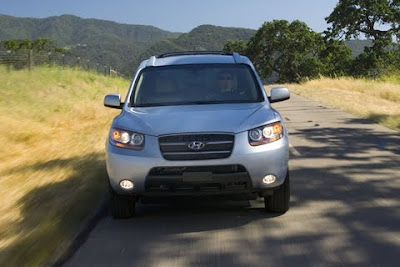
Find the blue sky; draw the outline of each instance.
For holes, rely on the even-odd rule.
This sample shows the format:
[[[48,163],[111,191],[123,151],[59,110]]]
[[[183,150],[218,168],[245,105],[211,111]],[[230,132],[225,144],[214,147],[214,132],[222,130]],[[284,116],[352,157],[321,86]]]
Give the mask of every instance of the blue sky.
[[[26,0],[0,0],[0,13],[20,17],[35,17],[40,18],[65,14],[70,14],[86,18],[95,18],[115,21],[120,23],[133,24],[152,25],[165,30],[180,32],[187,32],[196,27],[203,24],[211,24],[220,26],[239,27],[258,29],[263,22],[278,19],[293,20],[298,19],[307,23],[309,27],[316,31],[321,32],[327,28],[324,18],[332,12],[339,0],[249,0],[245,1],[233,0],[199,0],[195,1],[173,0],[95,0],[42,0],[38,1]]]

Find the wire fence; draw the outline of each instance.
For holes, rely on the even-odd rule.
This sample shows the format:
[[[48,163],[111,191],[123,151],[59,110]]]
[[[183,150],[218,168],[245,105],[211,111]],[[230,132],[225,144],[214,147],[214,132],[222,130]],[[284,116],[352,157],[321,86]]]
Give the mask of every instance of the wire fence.
[[[111,66],[106,65],[73,55],[56,52],[48,52],[29,50],[21,50],[13,51],[9,50],[1,51],[0,49],[0,65],[5,65],[8,70],[15,70],[28,69],[30,70],[36,66],[47,65],[54,65],[66,67],[72,67],[87,71],[94,71],[101,74],[114,77],[118,76],[123,77],[124,75],[111,67]]]

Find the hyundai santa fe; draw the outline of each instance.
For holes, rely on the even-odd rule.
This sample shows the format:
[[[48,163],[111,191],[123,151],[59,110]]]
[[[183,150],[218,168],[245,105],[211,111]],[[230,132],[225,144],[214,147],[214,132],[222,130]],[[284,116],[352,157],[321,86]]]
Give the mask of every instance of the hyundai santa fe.
[[[104,106],[123,110],[113,119],[106,144],[106,162],[109,181],[111,211],[114,218],[128,218],[134,216],[136,203],[147,199],[192,196],[198,197],[209,196],[238,197],[252,199],[263,196],[266,211],[285,213],[289,208],[290,192],[289,171],[288,167],[289,151],[288,133],[278,112],[271,107],[271,103],[289,99],[289,89],[281,87],[272,88],[268,97],[252,63],[248,58],[237,53],[209,52],[177,52],[151,57],[140,64],[133,78],[124,103],[118,94],[107,95],[104,100]]]

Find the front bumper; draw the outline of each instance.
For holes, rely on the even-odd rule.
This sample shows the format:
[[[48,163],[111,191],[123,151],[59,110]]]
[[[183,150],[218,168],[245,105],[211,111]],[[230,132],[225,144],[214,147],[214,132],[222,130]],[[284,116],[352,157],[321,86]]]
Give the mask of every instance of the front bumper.
[[[242,191],[254,193],[259,193],[278,186],[284,182],[288,170],[289,150],[289,145],[287,131],[283,138],[272,143],[253,147],[249,145],[247,132],[243,132],[235,135],[235,140],[233,149],[231,155],[227,158],[222,159],[200,160],[173,161],[165,160],[161,154],[158,141],[158,137],[150,136],[146,136],[146,141],[144,149],[140,151],[126,149],[113,146],[107,142],[106,156],[107,170],[111,186],[116,193],[124,195],[150,196],[155,194],[146,190],[145,184],[151,170],[156,167],[190,167],[203,166],[206,170],[208,166],[214,166],[237,165],[243,166],[247,172],[250,182],[250,187]],[[119,185],[120,181],[125,179],[131,180],[134,184],[134,188],[129,191],[122,189]],[[274,174],[277,178],[275,182],[267,185],[262,183],[262,179],[269,174]],[[163,196],[169,192],[162,192]],[[214,192],[211,194],[219,194]]]

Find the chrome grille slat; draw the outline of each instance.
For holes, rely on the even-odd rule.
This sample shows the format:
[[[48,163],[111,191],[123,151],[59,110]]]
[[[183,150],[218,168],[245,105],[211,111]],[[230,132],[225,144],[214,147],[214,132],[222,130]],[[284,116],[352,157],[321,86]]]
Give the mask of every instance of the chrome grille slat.
[[[173,143],[160,143],[161,146],[171,146],[184,145],[188,145],[188,143],[186,142],[177,142]]]
[[[160,143],[161,146],[166,146],[183,145],[187,145],[190,143],[188,142],[177,142],[173,143]],[[213,142],[204,142],[208,145],[209,144],[231,144],[234,142],[232,141],[215,141]]]
[[[193,154],[218,154],[231,153],[231,151],[205,151],[203,152],[165,152],[162,154],[167,155],[180,155],[184,154],[188,155]]]
[[[213,133],[211,134],[205,133],[207,134],[190,134],[168,135],[159,137],[159,142],[160,150],[164,158],[168,160],[191,160],[214,159],[226,158],[229,157],[233,149],[234,139],[234,134],[217,134]],[[202,149],[196,150],[189,148],[189,144],[196,141],[204,143],[205,145]]]

